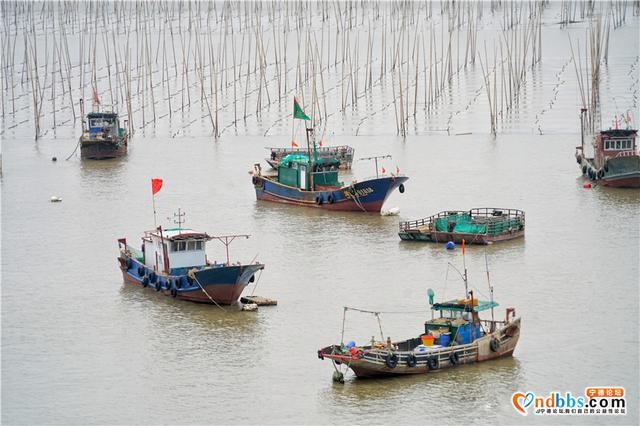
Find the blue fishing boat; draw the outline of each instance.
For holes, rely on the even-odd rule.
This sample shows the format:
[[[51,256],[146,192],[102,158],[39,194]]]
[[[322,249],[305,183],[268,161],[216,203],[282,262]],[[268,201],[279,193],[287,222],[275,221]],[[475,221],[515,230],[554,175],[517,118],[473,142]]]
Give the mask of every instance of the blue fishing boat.
[[[291,154],[286,156],[278,163],[276,176],[263,174],[259,162],[254,165],[252,181],[255,189],[257,199],[260,200],[340,211],[375,212],[380,212],[384,203],[394,189],[398,189],[401,194],[405,191],[404,182],[409,178],[400,174],[379,175],[376,168],[376,177],[361,181],[354,181],[348,184],[339,181],[339,161],[328,157],[316,158],[309,149],[308,155],[300,154]],[[314,129],[307,129],[307,138],[312,133]]]
[[[125,282],[142,286],[175,298],[199,303],[218,304],[232,304],[236,302],[247,285],[255,280],[255,274],[264,268],[264,264],[257,262],[246,264],[229,262],[228,245],[237,237],[250,237],[245,235],[211,236],[206,233],[180,227],[164,230],[159,227],[154,230],[145,232],[142,238],[141,251],[129,245],[124,237],[118,240],[120,255],[118,259]],[[227,262],[211,262],[207,257],[205,250],[206,241],[217,239],[227,246]]]
[[[127,146],[129,137],[129,133],[125,128],[120,126],[120,121],[118,112],[106,110],[100,111],[99,110],[88,113],[82,123],[82,134],[79,139],[81,158],[86,159],[98,160],[114,158],[127,155]],[[94,108],[99,108],[99,102],[95,103],[96,99],[94,94]],[[81,109],[84,110],[83,105],[85,105],[81,99]]]

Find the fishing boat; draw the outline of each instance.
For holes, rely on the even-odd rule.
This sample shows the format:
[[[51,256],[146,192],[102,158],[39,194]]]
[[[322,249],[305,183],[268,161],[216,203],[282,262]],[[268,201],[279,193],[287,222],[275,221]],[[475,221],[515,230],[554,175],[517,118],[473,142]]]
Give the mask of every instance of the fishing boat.
[[[82,123],[82,134],[79,141],[81,154],[82,159],[102,160],[124,156],[127,154],[127,145],[129,135],[125,128],[120,126],[120,120],[117,112],[113,111],[94,111],[86,114],[86,119]]]
[[[581,170],[583,175],[603,186],[622,188],[640,188],[640,152],[636,141],[637,131],[629,127],[630,123],[628,116],[625,120],[627,124],[627,129],[620,129],[617,116],[615,122],[615,128],[601,131],[593,139],[593,157],[588,157],[585,151],[585,132],[584,127],[586,110],[584,107],[581,111],[581,146],[576,147],[576,160]]]
[[[306,154],[291,154],[286,156],[278,163],[276,176],[263,174],[259,162],[254,165],[252,180],[255,190],[257,199],[267,201],[339,211],[380,212],[385,201],[394,189],[398,188],[400,193],[404,192],[404,182],[409,178],[399,174],[385,175],[379,176],[376,166],[376,177],[361,181],[353,181],[347,185],[339,180],[338,165],[335,160],[327,158],[318,158],[315,154],[315,142],[313,152],[310,147]],[[307,140],[313,132],[313,128],[307,128]]]
[[[424,333],[402,341],[394,341],[381,335],[381,341],[376,341],[374,337],[367,345],[359,346],[353,340],[344,344],[344,326],[340,344],[336,344],[321,348],[317,353],[319,360],[330,359],[335,367],[334,381],[344,382],[344,374],[349,368],[358,377],[369,377],[432,373],[464,364],[487,361],[512,355],[519,339],[521,318],[516,317],[515,309],[507,308],[504,320],[494,320],[494,309],[499,305],[493,301],[493,291],[490,285],[491,300],[487,301],[478,300],[471,291],[467,291],[467,272],[465,267],[464,277],[466,298],[449,300],[441,303],[433,303],[434,292],[429,290],[429,302],[431,309],[431,318],[424,322]],[[373,314],[379,319],[381,312],[368,311],[344,307],[343,326],[347,311],[352,310]],[[491,311],[491,319],[480,319],[480,312]]]
[[[525,232],[525,214],[522,210],[497,208],[474,208],[467,211],[444,211],[429,217],[411,221],[404,221],[399,223],[399,237],[406,241],[445,242],[453,241],[455,243],[461,243],[464,239],[467,243],[486,244],[523,237]]]
[[[211,236],[206,233],[182,227],[167,229],[158,228],[143,233],[141,251],[129,245],[125,238],[118,239],[120,253],[118,260],[125,282],[141,286],[174,298],[188,301],[208,304],[227,305],[237,302],[242,292],[250,282],[254,282],[256,273],[264,269],[264,265],[258,262],[248,264],[230,263],[228,246],[236,238],[250,236],[244,235]],[[227,250],[227,260],[220,263],[208,260],[205,249],[206,242],[216,239],[224,243]]]
[[[351,169],[354,154],[354,150],[352,147],[345,145],[337,146],[318,147],[316,151],[318,158],[325,158],[332,162],[337,160],[339,169]],[[303,148],[286,148],[266,147],[266,149],[270,150],[270,157],[265,160],[273,169],[277,169],[280,162],[288,155],[306,155],[308,151]]]

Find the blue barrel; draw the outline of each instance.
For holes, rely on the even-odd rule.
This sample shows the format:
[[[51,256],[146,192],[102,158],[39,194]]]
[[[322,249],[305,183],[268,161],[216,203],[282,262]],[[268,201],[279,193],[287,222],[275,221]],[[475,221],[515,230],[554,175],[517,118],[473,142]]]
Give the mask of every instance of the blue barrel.
[[[438,344],[442,346],[448,346],[450,342],[450,333],[444,333],[440,335]]]

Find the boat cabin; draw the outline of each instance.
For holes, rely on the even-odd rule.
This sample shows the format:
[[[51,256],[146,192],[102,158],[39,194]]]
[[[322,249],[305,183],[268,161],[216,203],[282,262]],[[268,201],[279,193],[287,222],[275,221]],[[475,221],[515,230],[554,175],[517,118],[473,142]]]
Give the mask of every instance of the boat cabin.
[[[114,112],[92,112],[87,115],[87,128],[85,131],[89,133],[90,137],[102,133],[102,134],[111,133],[120,137],[121,137],[123,130],[120,125],[118,114]]]
[[[594,141],[595,159],[597,164],[603,164],[607,159],[625,156],[630,156],[637,155],[637,147],[636,140],[637,130],[625,129],[610,129],[599,132]]]
[[[432,319],[425,322],[425,334],[433,336],[437,345],[446,346],[451,342],[455,342],[458,344],[468,344],[481,337],[483,332],[480,319],[478,313],[498,306],[497,302],[487,301],[482,301],[468,298],[433,304],[431,308],[432,310]]]
[[[187,270],[193,267],[199,267],[207,265],[207,261],[205,249],[205,244],[212,238],[207,234],[190,229],[178,228],[172,228],[161,231],[155,230],[146,232],[142,239],[143,245],[144,262],[146,266],[158,271],[170,271],[175,274],[181,270]]]
[[[338,181],[338,170],[340,162],[334,158],[324,157],[315,159],[312,166],[307,155],[299,154],[289,154],[282,159],[278,166],[278,181],[284,185],[298,188],[304,190],[313,190],[312,186],[317,185],[331,187],[339,187],[343,184]]]

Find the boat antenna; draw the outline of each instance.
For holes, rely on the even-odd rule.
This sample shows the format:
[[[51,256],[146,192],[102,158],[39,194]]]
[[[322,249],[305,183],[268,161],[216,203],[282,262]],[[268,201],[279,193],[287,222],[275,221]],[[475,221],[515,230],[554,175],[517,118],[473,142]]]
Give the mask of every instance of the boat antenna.
[[[466,240],[462,239],[462,252],[464,271],[464,276],[463,278],[465,286],[465,299],[467,298],[468,294],[468,277],[466,264],[465,255],[465,241]],[[473,304],[473,301],[470,302]]]
[[[488,264],[487,251],[485,245],[484,252],[485,256],[485,260],[487,279],[488,284],[490,293],[491,308],[491,312],[492,322],[493,324],[494,318],[494,310],[493,301],[494,303],[493,294],[493,286],[491,285],[490,278],[490,274]]]
[[[179,207],[177,213],[174,213],[174,223],[178,225],[178,229],[180,234],[182,229],[182,224],[185,223],[184,216],[185,218],[186,213],[182,211],[180,207]]]

